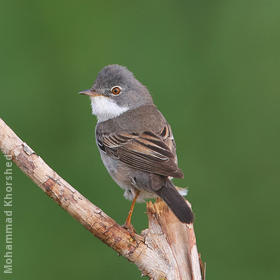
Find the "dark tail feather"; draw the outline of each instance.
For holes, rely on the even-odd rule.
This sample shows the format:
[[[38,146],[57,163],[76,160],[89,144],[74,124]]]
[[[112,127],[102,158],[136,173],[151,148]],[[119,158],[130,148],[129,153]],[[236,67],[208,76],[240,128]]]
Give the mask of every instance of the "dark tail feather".
[[[188,205],[187,204],[185,200],[178,192],[175,187],[169,179],[168,179],[165,186],[163,186],[160,190],[156,191],[156,194],[162,198],[173,212],[176,216],[181,222],[189,224],[193,222],[194,217],[192,211]]]

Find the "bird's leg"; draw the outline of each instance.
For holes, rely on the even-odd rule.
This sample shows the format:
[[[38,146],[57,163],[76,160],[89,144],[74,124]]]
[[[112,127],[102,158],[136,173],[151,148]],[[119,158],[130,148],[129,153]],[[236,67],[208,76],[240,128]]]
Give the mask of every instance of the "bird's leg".
[[[135,231],[132,225],[131,224],[131,219],[135,204],[140,192],[141,191],[135,190],[135,195],[133,200],[127,217],[125,223],[124,227],[130,231],[131,233],[135,232]]]

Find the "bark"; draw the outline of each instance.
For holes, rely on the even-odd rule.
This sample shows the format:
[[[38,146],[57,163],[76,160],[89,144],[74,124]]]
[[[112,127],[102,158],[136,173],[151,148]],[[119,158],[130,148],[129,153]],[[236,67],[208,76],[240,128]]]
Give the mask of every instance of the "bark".
[[[182,224],[174,215],[163,201],[158,200],[154,203],[150,202],[147,203],[147,213],[149,221],[149,228],[144,230],[141,234],[132,234],[114,221],[99,208],[93,204],[62,178],[53,170],[25,143],[0,119],[0,148],[5,155],[10,155],[18,167],[27,175],[50,197],[93,234],[106,244],[130,261],[136,264],[142,273],[142,275],[146,275],[155,280],[160,279],[177,280],[204,279],[204,269],[197,251],[195,235],[193,225]]]

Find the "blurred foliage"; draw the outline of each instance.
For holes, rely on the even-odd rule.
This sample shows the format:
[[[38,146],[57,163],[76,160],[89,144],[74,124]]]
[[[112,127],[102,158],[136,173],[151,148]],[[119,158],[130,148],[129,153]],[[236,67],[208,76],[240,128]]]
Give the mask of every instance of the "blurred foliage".
[[[119,222],[123,224],[130,205],[122,196],[122,192],[108,175],[101,162],[94,140],[95,117],[91,116],[89,98],[81,97],[76,92],[90,87],[100,69],[107,64],[117,63],[127,66],[150,90],[157,105],[172,125],[176,140],[180,166],[185,173],[185,180],[175,180],[178,186],[189,186],[189,197],[196,215],[195,226],[199,250],[207,264],[207,279],[279,279],[279,197],[280,193],[279,150],[279,73],[280,59],[279,16],[280,2],[275,0],[263,1],[181,1],[95,1],[91,0],[71,1],[16,1],[1,1],[0,18],[1,37],[0,68],[1,85],[0,104],[0,116],[51,166],[83,194]],[[95,238],[49,198],[14,166],[14,274],[10,276],[1,274],[1,279],[68,279],[140,279],[140,274],[136,267],[119,256]],[[140,231],[147,226],[144,204],[138,204],[133,219],[134,226]],[[1,155],[0,167],[1,173],[0,186],[2,202],[4,159]]]

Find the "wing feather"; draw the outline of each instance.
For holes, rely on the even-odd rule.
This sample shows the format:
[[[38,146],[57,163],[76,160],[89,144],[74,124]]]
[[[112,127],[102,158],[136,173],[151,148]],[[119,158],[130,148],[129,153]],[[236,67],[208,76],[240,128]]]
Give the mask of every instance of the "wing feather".
[[[164,141],[165,140],[161,135],[157,135],[149,131],[145,131],[139,135],[135,133],[113,133],[106,135],[97,135],[98,139],[98,143],[102,143],[105,152],[109,155],[116,157],[121,161],[127,164],[133,168],[140,169],[140,170],[165,176],[169,176],[181,178],[183,177],[183,173],[178,167],[176,161],[176,155]],[[165,133],[169,127],[163,129]]]

